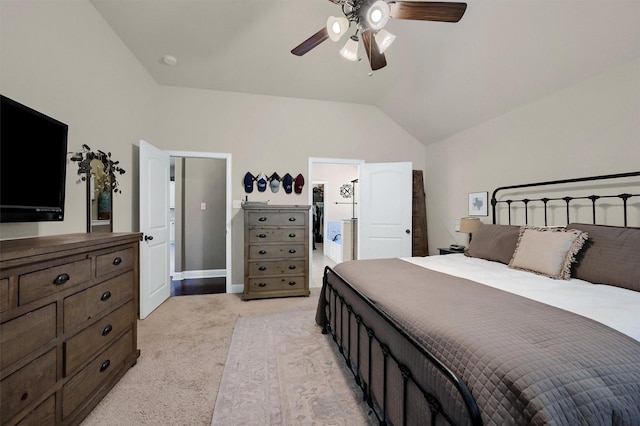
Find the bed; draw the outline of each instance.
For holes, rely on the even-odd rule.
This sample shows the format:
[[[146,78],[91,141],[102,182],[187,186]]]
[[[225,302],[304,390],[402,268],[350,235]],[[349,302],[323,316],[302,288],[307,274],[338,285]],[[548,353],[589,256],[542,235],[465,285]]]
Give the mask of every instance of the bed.
[[[380,425],[480,424],[640,425],[640,228],[629,226],[640,214],[640,172],[500,187],[492,193],[492,222],[479,228],[464,254],[396,259],[356,260],[326,268],[316,318],[324,333],[331,334]],[[563,216],[563,225],[549,222]],[[542,189],[549,189],[551,195],[538,195]],[[571,189],[571,194],[561,193],[559,187]]]

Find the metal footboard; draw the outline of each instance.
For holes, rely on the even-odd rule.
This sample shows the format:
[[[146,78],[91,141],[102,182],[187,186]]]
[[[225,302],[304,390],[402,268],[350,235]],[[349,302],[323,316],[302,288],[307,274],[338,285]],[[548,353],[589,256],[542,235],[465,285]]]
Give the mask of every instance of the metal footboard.
[[[380,425],[467,424],[481,426],[482,422],[477,404],[466,384],[395,322],[357,290],[347,284],[345,280],[330,267],[325,267],[321,300],[325,305],[321,307],[323,332],[331,335],[363,393],[363,398],[375,414]]]

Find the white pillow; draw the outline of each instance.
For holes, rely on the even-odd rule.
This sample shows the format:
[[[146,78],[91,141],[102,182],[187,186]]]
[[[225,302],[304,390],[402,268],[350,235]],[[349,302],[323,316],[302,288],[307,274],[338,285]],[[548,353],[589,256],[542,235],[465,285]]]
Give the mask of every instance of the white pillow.
[[[522,226],[515,252],[509,264],[509,268],[524,270],[555,279],[569,280],[571,264],[574,260],[575,256],[585,243],[588,237],[586,233],[575,229],[555,228],[542,228]]]

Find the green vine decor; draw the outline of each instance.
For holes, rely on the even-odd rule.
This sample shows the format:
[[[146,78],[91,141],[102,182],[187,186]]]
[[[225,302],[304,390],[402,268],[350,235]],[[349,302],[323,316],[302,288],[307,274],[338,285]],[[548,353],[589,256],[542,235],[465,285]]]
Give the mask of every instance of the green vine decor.
[[[103,178],[99,184],[101,185],[103,190],[107,191],[111,190],[115,193],[121,193],[117,180],[117,175],[125,174],[125,170],[119,166],[119,161],[113,161],[111,157],[111,152],[106,153],[100,150],[93,152],[89,146],[83,143],[81,150],[74,153],[70,160],[78,163],[78,173],[81,177],[82,181],[86,181],[92,170],[92,163],[95,159],[103,165]]]

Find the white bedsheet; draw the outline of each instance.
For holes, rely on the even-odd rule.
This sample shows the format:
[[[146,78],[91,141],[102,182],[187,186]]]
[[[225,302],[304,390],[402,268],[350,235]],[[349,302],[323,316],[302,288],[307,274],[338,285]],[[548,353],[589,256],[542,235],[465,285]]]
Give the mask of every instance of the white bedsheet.
[[[579,279],[556,280],[531,273],[512,269],[501,263],[468,257],[462,254],[452,254],[436,256],[404,258],[402,260],[433,270],[464,278],[525,297],[593,319],[640,341],[640,293],[613,286],[594,284]]]

